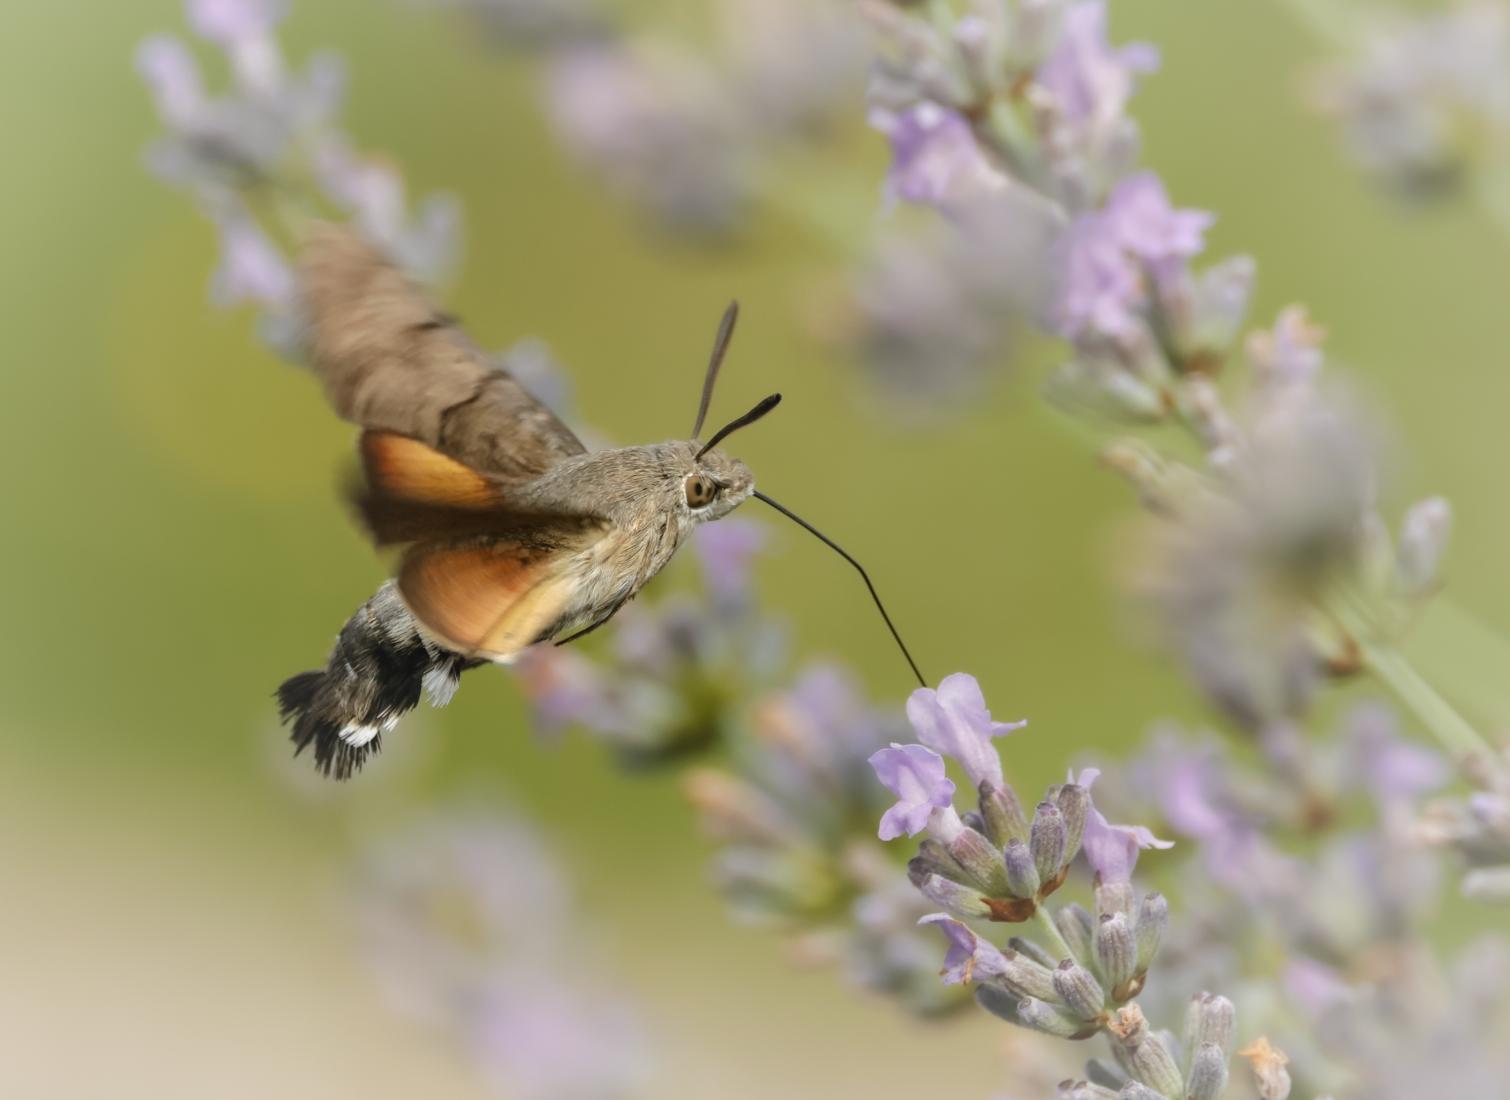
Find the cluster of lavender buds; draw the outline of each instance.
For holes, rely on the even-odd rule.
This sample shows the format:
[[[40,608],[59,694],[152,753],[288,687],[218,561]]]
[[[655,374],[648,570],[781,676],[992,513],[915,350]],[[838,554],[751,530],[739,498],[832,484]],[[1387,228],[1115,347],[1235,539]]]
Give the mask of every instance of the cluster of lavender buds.
[[[720,844],[713,877],[737,919],[777,928],[789,934],[799,960],[806,963],[840,962],[859,986],[894,996],[914,1012],[936,1013],[961,1003],[958,991],[939,987],[933,941],[917,927],[926,910],[900,870],[877,844],[870,824],[884,804],[866,763],[871,754],[900,733],[900,721],[868,704],[852,675],[836,665],[816,664],[799,674],[791,688],[756,697],[732,732],[728,764],[695,768],[685,778],[686,793],[699,812],[705,831]]]
[[[209,93],[190,45],[176,35],[157,34],[140,43],[136,64],[156,103],[165,133],[148,151],[147,166],[164,181],[190,193],[218,229],[222,259],[211,280],[212,300],[223,307],[247,302],[259,308],[262,335],[275,350],[296,361],[300,355],[294,278],[278,237],[291,231],[292,214],[325,211],[353,220],[403,266],[425,280],[437,278],[450,267],[459,248],[459,206],[446,195],[429,196],[411,213],[402,176],[385,161],[359,155],[337,121],[346,83],[344,67],[333,54],[317,55],[302,72],[288,65],[274,33],[289,7],[284,0],[186,0],[187,19],[197,38],[222,52],[229,69],[229,87],[219,95]]]
[[[637,1093],[648,1068],[648,1050],[635,1007],[605,981],[576,920],[569,889],[556,862],[529,827],[494,808],[432,815],[367,847],[357,865],[351,913],[361,948],[389,1000],[400,1010],[461,1045],[484,1080],[501,1095],[536,1100],[625,1097]]]
[[[1477,173],[1502,171],[1510,139],[1510,7],[1500,0],[1461,0],[1437,10],[1415,13],[1402,11],[1352,12],[1349,20],[1324,22],[1298,4],[1292,5],[1306,21],[1324,32],[1344,57],[1319,69],[1312,82],[1312,99],[1316,108],[1340,123],[1350,156],[1375,180],[1408,198],[1426,198],[1458,190]]]
[[[1006,780],[993,740],[1021,726],[993,721],[974,677],[955,673],[933,689],[920,689],[909,699],[908,716],[920,743],[894,744],[870,757],[876,775],[896,799],[879,820],[882,840],[927,833],[909,867],[910,880],[925,898],[946,910],[921,920],[942,930],[949,944],[942,977],[947,985],[975,984],[977,1000],[991,1013],[1032,1031],[1070,1041],[1105,1035],[1112,1060],[1091,1059],[1085,1079],[1061,1083],[1059,1095],[1084,1100],[1213,1100],[1226,1094],[1236,1034],[1235,1005],[1225,997],[1200,992],[1187,1003],[1182,1036],[1151,1029],[1137,1000],[1169,927],[1169,905],[1157,892],[1138,896],[1130,880],[1140,849],[1171,846],[1141,827],[1111,825],[1093,804],[1089,790],[1099,775],[1093,768],[1050,788],[1029,818]],[[1071,863],[1082,850],[1094,876],[1095,913],[1074,902],[1051,908],[1047,899],[1064,885]],[[1262,1096],[1285,1097],[1291,1088],[1283,1057],[1265,1042],[1251,1050]],[[1037,935],[1015,935],[1000,948],[969,923],[1021,923],[1034,920]],[[955,784],[947,775],[946,756],[961,768],[976,792],[976,809],[961,813],[954,807]]]

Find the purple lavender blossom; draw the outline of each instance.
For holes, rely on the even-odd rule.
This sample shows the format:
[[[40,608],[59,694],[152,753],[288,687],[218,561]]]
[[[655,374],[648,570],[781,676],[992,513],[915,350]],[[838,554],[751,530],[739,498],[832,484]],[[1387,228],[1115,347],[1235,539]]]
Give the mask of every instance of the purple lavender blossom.
[[[933,206],[947,212],[1006,189],[1007,179],[985,156],[969,123],[957,112],[927,101],[900,112],[872,111],[872,124],[889,138],[894,156],[887,183],[888,193],[907,202]]]
[[[1121,117],[1134,89],[1137,76],[1157,71],[1160,59],[1156,48],[1146,43],[1136,43],[1114,49],[1107,43],[1106,8],[1102,2],[1077,2],[1065,7],[1057,47],[1037,72],[1038,83],[1049,93],[1062,116],[1071,122],[1085,125],[1103,123]]]
[[[1004,781],[1000,757],[992,741],[1026,725],[1026,720],[1008,723],[992,721],[977,680],[967,673],[955,673],[943,679],[938,689],[918,688],[907,700],[907,715],[919,740],[930,749],[954,759],[964,767],[974,786],[986,783],[999,787]]]
[[[1161,285],[1174,285],[1185,277],[1186,263],[1204,249],[1204,232],[1213,218],[1203,211],[1172,208],[1162,183],[1152,173],[1142,173],[1118,183],[1102,210],[1081,215],[1072,225],[1061,243],[1061,276],[1057,316],[1061,333],[1070,339],[1093,334],[1125,338],[1139,329],[1149,304],[1150,276]]]
[[[919,925],[938,927],[945,934],[948,944],[942,975],[946,984],[953,985],[967,984],[980,978],[988,978],[1002,974],[1006,968],[1006,960],[1001,951],[978,935],[964,923],[943,913],[934,913],[920,919]]]
[[[1368,791],[1381,807],[1408,806],[1447,783],[1451,768],[1441,755],[1400,735],[1398,720],[1394,709],[1379,702],[1357,706],[1349,715],[1344,733],[1349,777]]]
[[[881,818],[878,835],[881,840],[888,841],[903,835],[914,836],[926,829],[933,812],[951,807],[956,785],[946,776],[943,758],[924,746],[893,743],[890,747],[879,750],[870,757],[870,763],[881,783],[897,796],[897,801]]]
[[[1100,884],[1128,883],[1140,850],[1173,848],[1175,842],[1158,839],[1147,827],[1110,824],[1102,813],[1093,804],[1087,817],[1082,844],[1087,860]],[[1099,769],[1085,768],[1078,777],[1071,771],[1066,781],[1089,790],[1100,775]]]

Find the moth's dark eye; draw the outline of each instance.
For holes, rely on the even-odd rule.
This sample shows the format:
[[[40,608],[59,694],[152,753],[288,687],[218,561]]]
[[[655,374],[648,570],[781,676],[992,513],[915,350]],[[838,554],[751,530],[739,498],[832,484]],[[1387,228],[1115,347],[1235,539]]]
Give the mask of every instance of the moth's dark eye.
[[[717,495],[719,488],[717,484],[709,478],[701,475],[693,475],[686,480],[685,485],[686,500],[690,507],[701,508],[712,502]]]

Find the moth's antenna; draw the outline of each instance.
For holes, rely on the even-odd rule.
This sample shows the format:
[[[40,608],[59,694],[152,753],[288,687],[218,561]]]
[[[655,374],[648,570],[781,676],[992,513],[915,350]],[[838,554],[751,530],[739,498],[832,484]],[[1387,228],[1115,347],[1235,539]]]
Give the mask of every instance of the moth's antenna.
[[[782,401],[781,393],[774,393],[765,398],[749,411],[723,427],[697,453],[696,458],[700,458],[730,434],[762,418]]]
[[[920,686],[927,687],[928,683],[916,664],[886,610],[873,583],[860,563],[836,543],[800,517],[770,497],[758,491],[754,491],[753,496],[770,506],[805,529],[836,552],[857,570],[864,581],[885,623],[918,681]]]
[[[690,438],[695,439],[700,435],[711,401],[717,376],[729,346],[738,316],[739,310],[738,301],[731,301],[724,313],[718,330],[706,372],[696,419]]]

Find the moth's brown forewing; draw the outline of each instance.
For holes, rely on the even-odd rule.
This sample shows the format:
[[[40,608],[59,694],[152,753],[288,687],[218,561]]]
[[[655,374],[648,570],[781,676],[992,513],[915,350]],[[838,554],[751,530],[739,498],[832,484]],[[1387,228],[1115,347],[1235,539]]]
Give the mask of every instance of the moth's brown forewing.
[[[342,417],[365,428],[411,437],[483,474],[510,481],[536,478],[563,458],[586,452],[574,433],[512,377],[494,363],[419,288],[348,228],[322,222],[310,230],[300,258],[299,275],[310,336],[310,358],[332,405]]]

